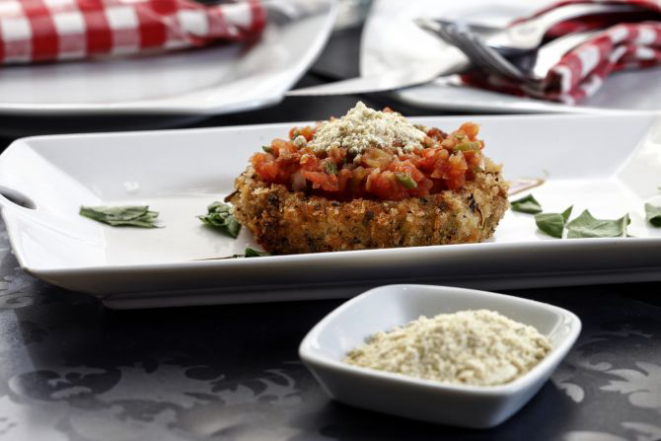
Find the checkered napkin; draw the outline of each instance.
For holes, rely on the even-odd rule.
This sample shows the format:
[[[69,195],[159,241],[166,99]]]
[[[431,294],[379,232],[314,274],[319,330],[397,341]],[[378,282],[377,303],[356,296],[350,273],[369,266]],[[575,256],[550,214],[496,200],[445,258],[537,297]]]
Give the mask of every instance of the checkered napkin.
[[[131,54],[201,46],[214,41],[244,41],[257,36],[265,26],[266,13],[260,0],[252,0],[208,6],[189,0],[0,0],[0,63],[26,63],[85,58],[102,55]]]
[[[625,69],[639,69],[661,65],[661,0],[630,0],[625,2],[639,6],[642,11],[619,16],[615,14],[589,16],[561,23],[548,31],[547,38],[554,38],[578,31],[605,29],[590,40],[568,52],[549,72],[541,81],[518,83],[500,76],[478,72],[462,75],[463,82],[470,85],[505,93],[573,104],[595,94],[603,84],[606,77],[613,72]],[[594,3],[590,1],[563,1],[536,13],[533,17],[554,8],[571,3]],[[624,3],[607,1],[602,3]]]

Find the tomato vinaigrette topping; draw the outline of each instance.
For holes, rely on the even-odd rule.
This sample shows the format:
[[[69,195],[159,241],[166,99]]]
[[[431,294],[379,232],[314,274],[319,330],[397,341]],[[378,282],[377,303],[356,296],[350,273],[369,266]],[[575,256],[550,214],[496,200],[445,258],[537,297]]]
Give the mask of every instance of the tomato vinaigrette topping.
[[[315,127],[291,128],[288,140],[276,139],[268,146],[263,147],[264,153],[257,153],[250,158],[255,171],[267,182],[285,185],[292,191],[304,191],[338,200],[348,200],[361,197],[388,200],[399,200],[412,197],[422,197],[448,189],[452,190],[461,188],[482,168],[484,143],[476,138],[479,128],[475,123],[464,123],[455,131],[449,134],[437,128],[429,128],[412,124],[401,115],[387,108],[380,112],[368,108],[360,102],[343,117],[319,123]]]

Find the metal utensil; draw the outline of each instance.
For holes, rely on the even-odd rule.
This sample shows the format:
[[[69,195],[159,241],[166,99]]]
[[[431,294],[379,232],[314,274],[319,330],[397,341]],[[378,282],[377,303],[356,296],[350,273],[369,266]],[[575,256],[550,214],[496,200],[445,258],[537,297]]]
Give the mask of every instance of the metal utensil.
[[[440,21],[435,21],[428,23],[422,23],[422,27],[429,31],[433,25],[433,32],[439,36],[448,43],[453,45],[461,50],[470,60],[472,64],[482,70],[490,73],[520,81],[525,80],[525,75],[515,66],[494,50],[492,50],[493,53],[486,51],[481,41],[476,41],[476,34],[467,29],[459,23]]]
[[[433,60],[422,65],[408,66],[402,69],[394,70],[371,76],[353,78],[332,83],[289,91],[286,96],[314,96],[369,93],[388,91],[424,84],[433,80],[440,76],[445,76],[461,72],[470,67],[471,63],[466,55],[458,51],[448,51],[448,56],[441,60]],[[541,37],[553,26],[562,21],[581,16],[602,12],[608,10],[628,11],[633,10],[631,6],[625,5],[597,4],[582,4],[566,6],[549,11],[531,20],[515,25],[516,29],[512,31],[508,28],[501,28],[482,26],[470,28],[474,31],[480,32],[487,37],[487,43],[498,45],[496,50],[502,50],[507,53],[520,53],[523,47],[530,52],[532,42],[537,42],[537,47],[541,42]],[[566,9],[567,11],[557,12],[557,9]],[[425,21],[421,19],[418,24]],[[510,45],[504,45],[509,41]]]
[[[543,57],[543,61],[540,65],[535,60],[542,55],[541,50],[528,52],[517,57],[517,64],[511,61],[497,50],[489,46],[480,36],[464,27],[453,23],[439,24],[439,28],[436,33],[449,43],[453,44],[466,54],[473,64],[485,71],[520,82],[537,82],[543,79],[548,71],[559,59],[556,54],[562,55],[579,44],[593,37],[598,31],[584,32],[566,35],[555,40],[543,46],[546,54],[551,52],[552,56]]]

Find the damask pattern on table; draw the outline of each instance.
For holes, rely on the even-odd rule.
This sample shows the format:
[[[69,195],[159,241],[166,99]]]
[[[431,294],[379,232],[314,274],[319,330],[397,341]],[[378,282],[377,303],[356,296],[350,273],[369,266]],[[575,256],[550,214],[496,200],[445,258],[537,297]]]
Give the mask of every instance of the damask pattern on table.
[[[302,302],[282,304],[126,312],[106,310],[93,298],[47,285],[23,272],[11,253],[4,225],[0,231],[0,352],[0,440],[35,439],[89,441],[158,439],[162,441],[221,439],[271,440],[348,439],[394,439],[450,435],[465,440],[491,439],[500,436],[516,439],[558,439],[570,441],[623,440],[651,441],[661,438],[661,308],[609,294],[604,287],[529,291],[519,293],[571,309],[583,319],[584,330],[574,349],[539,395],[515,417],[491,431],[468,431],[393,418],[332,403],[297,359],[297,344],[310,327],[340,301]]]

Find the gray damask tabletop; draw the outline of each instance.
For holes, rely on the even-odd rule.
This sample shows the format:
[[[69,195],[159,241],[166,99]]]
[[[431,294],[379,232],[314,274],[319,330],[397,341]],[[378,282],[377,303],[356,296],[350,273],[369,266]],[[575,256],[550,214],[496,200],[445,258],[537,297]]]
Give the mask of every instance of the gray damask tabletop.
[[[400,419],[344,406],[328,399],[297,358],[297,346],[308,329],[342,301],[326,301],[129,311],[108,311],[90,297],[56,288],[37,280],[22,271],[11,252],[7,236],[2,225],[0,241],[0,440],[96,441],[125,440],[236,440],[485,439],[594,441],[661,440],[661,307],[635,298],[658,294],[661,284],[606,286],[518,291],[514,294],[559,305],[577,313],[585,327],[574,349],[543,389],[519,414],[495,429],[484,431],[461,430]],[[634,289],[639,295],[625,295]]]

